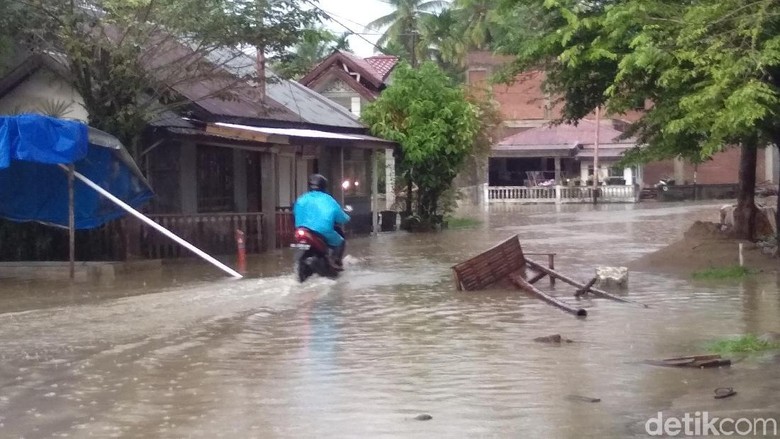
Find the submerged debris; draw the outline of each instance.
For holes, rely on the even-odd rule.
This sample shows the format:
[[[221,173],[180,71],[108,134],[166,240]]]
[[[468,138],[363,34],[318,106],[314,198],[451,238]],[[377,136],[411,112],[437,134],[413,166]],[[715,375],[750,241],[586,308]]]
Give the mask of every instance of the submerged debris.
[[[572,401],[580,402],[597,403],[601,401],[601,399],[599,398],[592,397],[573,394],[569,394],[571,395],[567,395],[566,399]]]
[[[729,387],[726,387],[722,388],[718,388],[714,390],[715,395],[714,398],[717,399],[721,399],[725,398],[730,397],[736,394],[737,392],[732,389],[734,388]]]
[[[419,414],[413,419],[420,421],[424,421],[431,420],[432,418],[432,416],[428,414]]]
[[[660,360],[646,360],[645,362],[652,365],[670,367],[710,368],[714,367],[731,366],[731,360],[722,358],[718,353],[713,355],[701,355],[681,357],[671,358]]]
[[[563,337],[559,334],[554,334],[548,336],[538,337],[534,339],[535,342],[556,344],[561,343],[571,343],[574,341]]]

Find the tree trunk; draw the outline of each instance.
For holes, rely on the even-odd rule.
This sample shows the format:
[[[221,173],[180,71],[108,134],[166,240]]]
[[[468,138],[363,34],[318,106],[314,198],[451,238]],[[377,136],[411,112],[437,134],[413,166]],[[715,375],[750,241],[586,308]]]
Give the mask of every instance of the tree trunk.
[[[406,208],[406,212],[411,215],[412,213],[412,205],[413,187],[413,183],[411,179],[407,177],[407,187]]]
[[[744,141],[741,147],[737,206],[734,212],[734,234],[737,238],[749,240],[753,240],[755,233],[755,220],[757,210],[755,204],[756,169],[758,149],[757,146],[757,139],[754,137]]]
[[[776,231],[775,240],[775,245],[777,246],[775,252],[776,257],[780,251],[780,169],[779,172],[776,176],[778,183],[778,192],[775,216]],[[776,146],[780,152],[780,131],[774,131],[772,137],[775,148]],[[765,166],[773,166],[773,163],[766,163]],[[773,147],[770,145],[766,147]]]

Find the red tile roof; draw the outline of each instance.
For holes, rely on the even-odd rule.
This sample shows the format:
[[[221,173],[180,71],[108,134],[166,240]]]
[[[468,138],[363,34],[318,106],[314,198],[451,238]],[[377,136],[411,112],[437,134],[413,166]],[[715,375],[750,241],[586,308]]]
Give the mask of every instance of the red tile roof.
[[[366,62],[371,65],[378,74],[380,78],[384,82],[387,78],[392,70],[398,62],[398,57],[389,55],[378,55],[376,56],[372,56],[364,59]]]
[[[301,79],[299,83],[309,87],[332,66],[340,62],[348,67],[353,71],[362,75],[365,80],[377,91],[381,90],[390,72],[394,67],[398,60],[396,57],[386,56],[377,56],[364,59],[348,52],[336,50]]]

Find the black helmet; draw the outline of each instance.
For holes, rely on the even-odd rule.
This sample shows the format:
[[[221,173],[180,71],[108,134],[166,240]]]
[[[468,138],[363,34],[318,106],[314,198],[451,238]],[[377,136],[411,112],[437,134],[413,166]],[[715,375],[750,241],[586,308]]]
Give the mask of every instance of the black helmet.
[[[309,177],[308,184],[309,190],[314,191],[326,191],[328,183],[327,179],[323,175],[319,174],[313,174]]]

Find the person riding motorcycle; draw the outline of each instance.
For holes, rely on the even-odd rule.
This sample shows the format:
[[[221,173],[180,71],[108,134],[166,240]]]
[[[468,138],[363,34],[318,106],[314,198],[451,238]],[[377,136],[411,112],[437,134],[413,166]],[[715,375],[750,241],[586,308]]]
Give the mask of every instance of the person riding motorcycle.
[[[322,236],[331,250],[329,257],[331,264],[338,270],[343,269],[342,262],[346,243],[340,228],[351,219],[338,203],[327,191],[328,180],[320,174],[314,174],[309,177],[308,186],[309,191],[298,198],[293,207],[293,211],[295,222],[295,228],[304,227]]]

